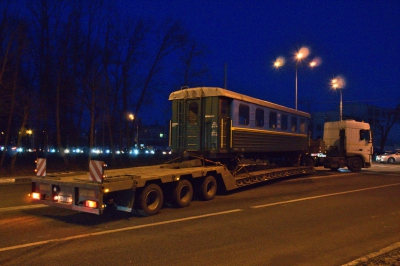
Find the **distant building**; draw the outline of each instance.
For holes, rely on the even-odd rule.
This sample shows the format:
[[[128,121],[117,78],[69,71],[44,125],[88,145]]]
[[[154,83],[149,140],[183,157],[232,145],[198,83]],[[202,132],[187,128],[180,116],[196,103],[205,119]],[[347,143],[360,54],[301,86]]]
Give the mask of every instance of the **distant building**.
[[[391,109],[379,107],[367,104],[359,103],[350,103],[343,106],[343,110],[342,119],[345,120],[350,119],[362,122],[368,122],[371,126],[373,134],[374,147],[378,149],[381,139],[380,130],[378,130],[378,124],[383,125],[388,122],[389,113]],[[316,112],[312,114],[311,125],[312,139],[322,139],[323,135],[324,123],[327,122],[340,120],[339,110],[337,111]],[[395,123],[391,129],[384,150],[393,150],[400,147],[400,123]]]
[[[139,127],[138,132],[138,138],[140,145],[147,146],[153,146],[154,148],[158,148],[167,147],[168,145],[168,134],[167,127],[159,125],[148,125],[150,126],[145,126]]]

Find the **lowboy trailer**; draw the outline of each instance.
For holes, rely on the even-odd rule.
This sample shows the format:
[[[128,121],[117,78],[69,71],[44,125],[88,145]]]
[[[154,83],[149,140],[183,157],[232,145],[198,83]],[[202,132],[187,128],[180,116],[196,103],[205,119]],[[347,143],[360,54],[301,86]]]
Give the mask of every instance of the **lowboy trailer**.
[[[237,171],[229,171],[226,166],[217,164],[205,166],[202,160],[196,159],[180,163],[128,168],[113,170],[104,170],[104,163],[100,161],[90,161],[90,173],[78,174],[57,174],[32,177],[32,192],[31,197],[33,202],[72,210],[100,215],[110,205],[117,210],[127,212],[137,212],[145,216],[159,213],[165,200],[177,207],[188,207],[194,197],[203,200],[213,200],[219,188],[229,191],[242,187],[272,179],[314,173],[314,166],[304,166],[264,169],[253,171],[246,170],[251,165],[239,164]]]

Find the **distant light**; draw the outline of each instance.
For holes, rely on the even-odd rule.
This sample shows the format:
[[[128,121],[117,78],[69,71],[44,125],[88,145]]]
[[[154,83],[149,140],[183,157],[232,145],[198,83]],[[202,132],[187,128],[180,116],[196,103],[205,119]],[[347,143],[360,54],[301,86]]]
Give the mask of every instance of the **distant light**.
[[[280,56],[281,57],[279,57],[275,60],[274,64],[273,64],[275,68],[279,68],[283,66],[285,63],[285,58]]]
[[[65,149],[64,152],[68,154],[69,152],[70,154],[70,150],[69,149]]]
[[[311,68],[321,65],[322,61],[320,57],[316,57],[309,63],[311,64],[309,64]]]
[[[94,148],[93,150],[92,148],[92,153],[99,154],[103,152],[99,149]]]
[[[161,133],[159,134],[160,138],[163,138],[165,136],[163,135],[165,134]]]

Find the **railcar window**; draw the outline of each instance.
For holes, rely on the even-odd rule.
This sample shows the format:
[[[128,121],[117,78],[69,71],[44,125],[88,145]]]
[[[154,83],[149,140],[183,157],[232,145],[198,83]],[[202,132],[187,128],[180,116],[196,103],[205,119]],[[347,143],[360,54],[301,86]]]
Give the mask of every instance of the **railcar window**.
[[[272,110],[269,114],[269,128],[274,129],[276,129],[277,125],[277,114],[276,112],[272,112]]]
[[[297,130],[297,117],[291,117],[291,130],[292,132],[296,132]]]
[[[287,115],[283,114],[282,113],[281,120],[281,124],[282,130],[287,131],[288,127],[288,119]]]
[[[248,125],[249,123],[249,107],[248,105],[240,104],[239,107],[239,124],[242,125]]]
[[[256,111],[256,115],[255,119],[256,125],[254,126],[259,127],[264,127],[264,110],[262,109],[257,108]]]
[[[301,133],[305,133],[306,131],[306,122],[304,118],[301,118],[300,121],[300,131]]]
[[[189,109],[188,122],[191,124],[197,124],[198,110],[198,104],[195,102],[191,102],[189,105]]]

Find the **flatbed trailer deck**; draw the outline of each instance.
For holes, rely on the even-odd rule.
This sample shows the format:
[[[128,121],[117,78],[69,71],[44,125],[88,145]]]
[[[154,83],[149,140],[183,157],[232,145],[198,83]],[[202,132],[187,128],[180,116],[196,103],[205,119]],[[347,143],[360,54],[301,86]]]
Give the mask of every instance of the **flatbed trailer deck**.
[[[272,179],[314,173],[314,168],[310,166],[291,167],[267,169],[250,172],[246,170],[233,174],[223,165],[199,166],[178,168],[167,165],[155,165],[111,170],[105,170],[104,175],[100,182],[91,180],[88,173],[66,174],[56,174],[44,176],[39,176],[32,178],[32,200],[37,203],[95,214],[102,214],[108,205],[114,206],[117,210],[128,212],[137,211],[144,215],[151,215],[159,213],[165,198],[174,205],[180,207],[189,206],[194,196],[204,200],[210,200],[215,197],[218,186],[230,191],[238,188]]]

